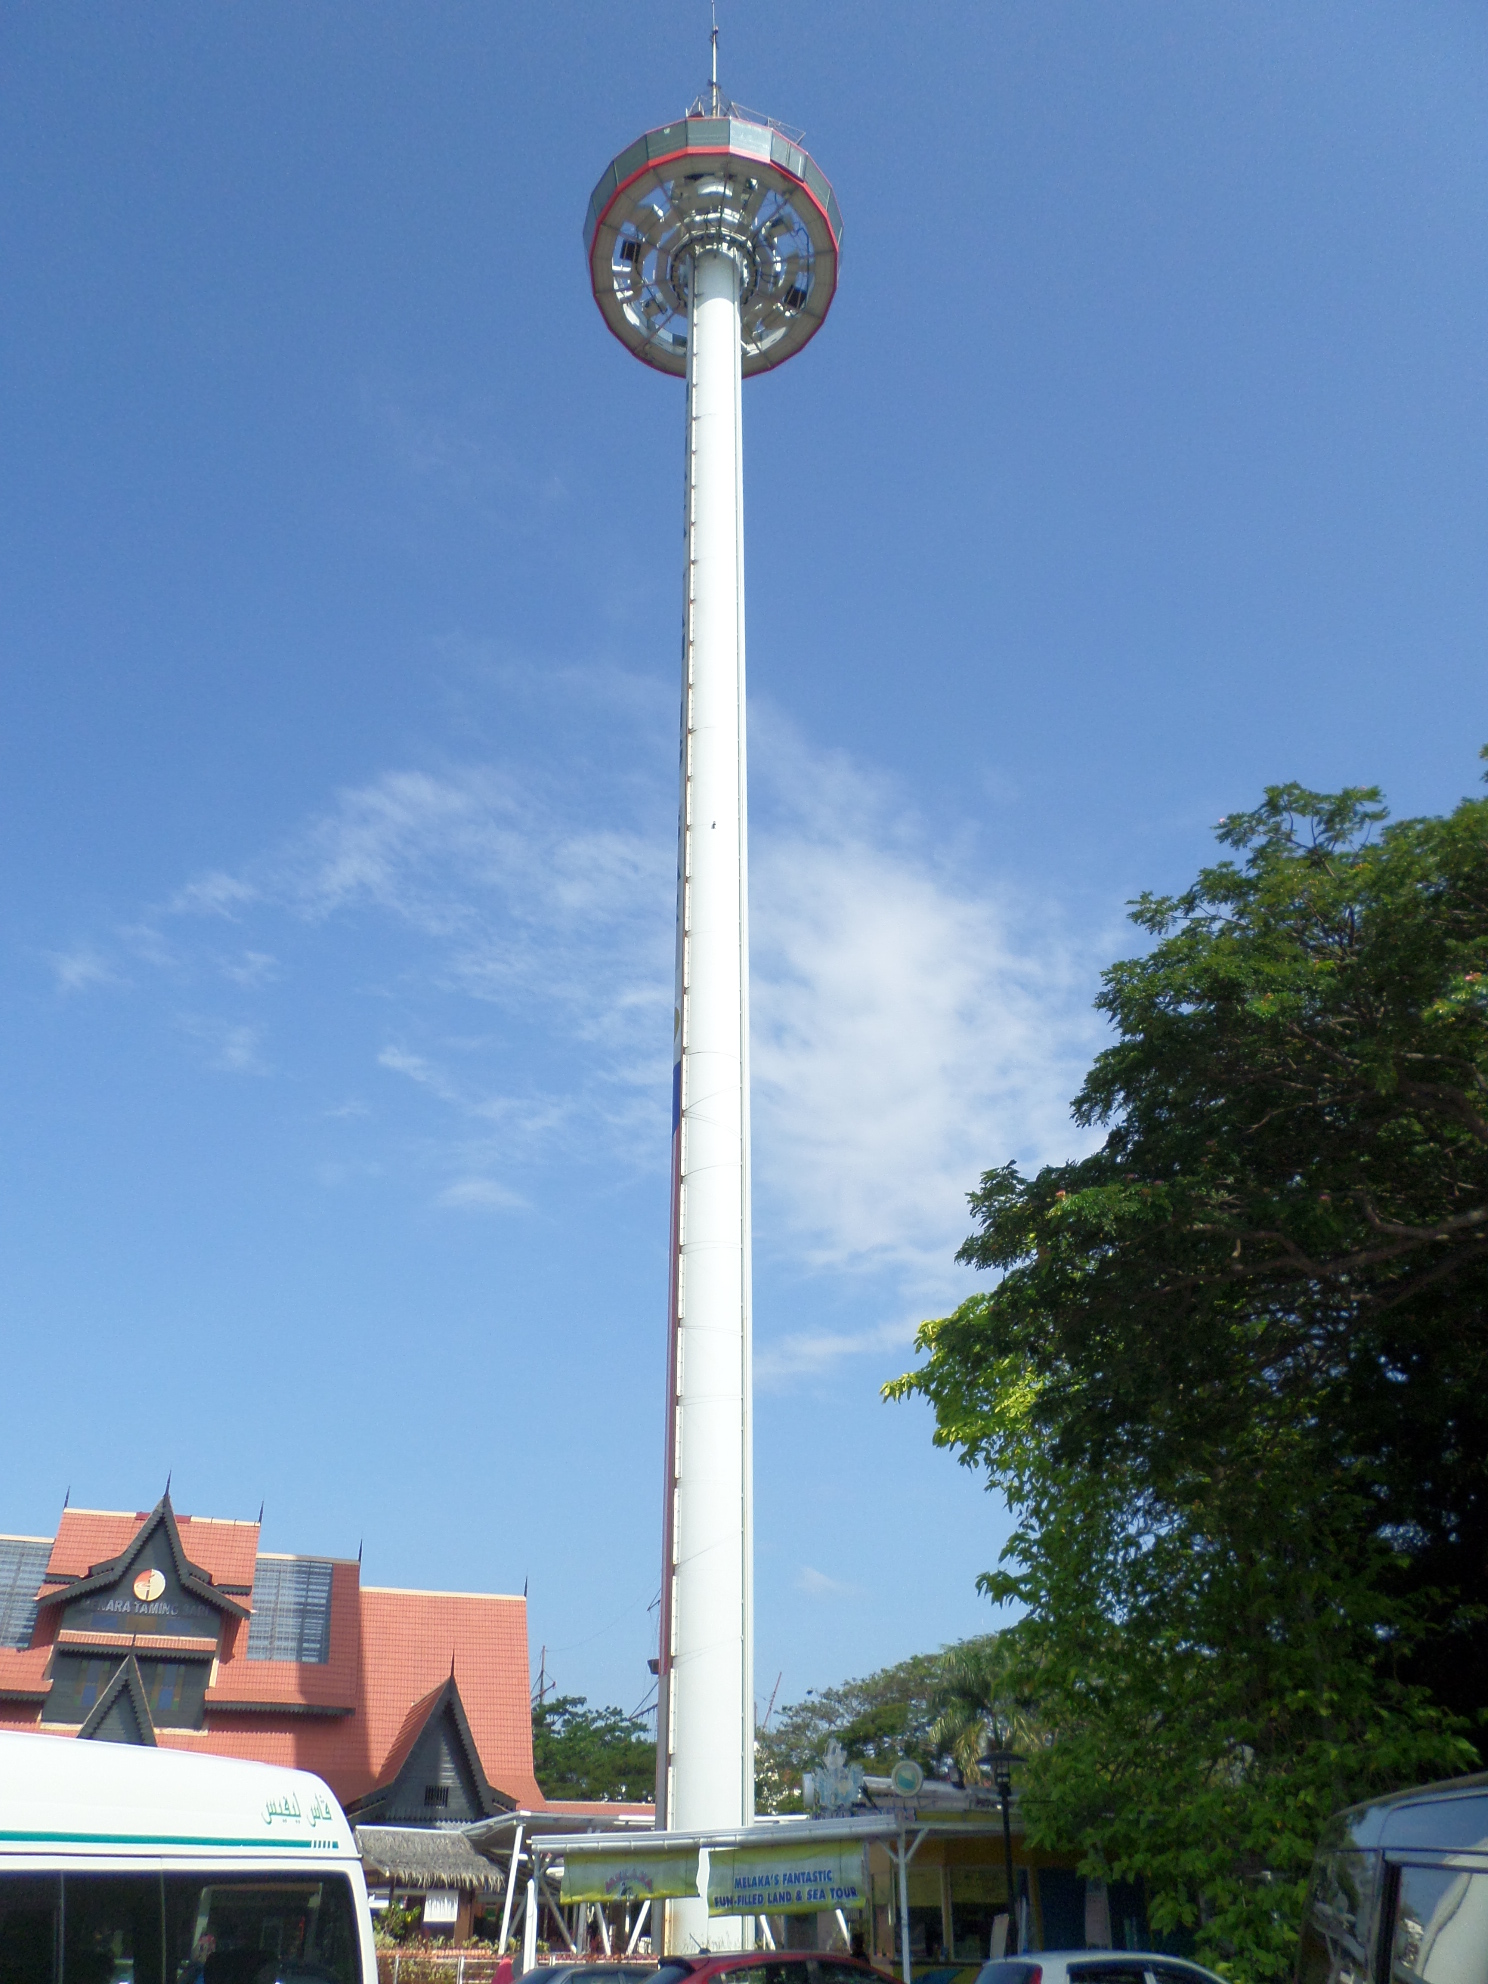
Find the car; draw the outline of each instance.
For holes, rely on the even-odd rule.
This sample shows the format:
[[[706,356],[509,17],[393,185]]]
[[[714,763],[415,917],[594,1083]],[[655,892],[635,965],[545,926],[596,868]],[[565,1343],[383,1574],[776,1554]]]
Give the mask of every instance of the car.
[[[613,1980],[626,1980],[626,1984],[633,1984],[637,1980],[653,1978],[658,1967],[654,1960],[640,1959],[606,1959],[595,1958],[546,1964],[532,1974],[539,1984],[613,1984]]]
[[[863,1959],[845,1955],[796,1950],[713,1952],[665,1959],[655,1974],[652,1984],[886,1984],[885,1974]]]
[[[1019,1956],[991,1960],[981,1967],[974,1984],[1224,1984],[1215,1973],[1187,1959],[1155,1952],[1086,1949],[1075,1951],[1031,1951]]]

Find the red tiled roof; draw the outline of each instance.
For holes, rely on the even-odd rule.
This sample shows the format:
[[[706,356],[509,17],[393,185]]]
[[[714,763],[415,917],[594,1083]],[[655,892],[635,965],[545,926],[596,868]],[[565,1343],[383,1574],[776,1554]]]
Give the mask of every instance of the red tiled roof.
[[[146,1520],[146,1514],[130,1514],[67,1508],[62,1513],[47,1568],[47,1576],[72,1577],[86,1575],[94,1564],[106,1561],[119,1554]]]
[[[47,1568],[47,1576],[78,1577],[121,1554],[149,1517],[150,1511],[127,1513],[68,1508],[63,1511]],[[189,1561],[204,1570],[217,1585],[246,1589],[253,1584],[259,1534],[258,1523],[176,1515],[182,1547]]]
[[[430,1695],[449,1675],[452,1659],[463,1705],[488,1779],[495,1788],[528,1808],[540,1808],[543,1801],[533,1773],[526,1604],[520,1597],[362,1588],[362,1649],[368,1746],[377,1784],[388,1780],[387,1763],[405,1729],[411,1705]]]
[[[22,1650],[0,1648],[0,1694],[9,1691],[41,1692],[47,1688],[46,1669],[52,1650],[49,1644]],[[26,1712],[34,1717],[35,1709]]]

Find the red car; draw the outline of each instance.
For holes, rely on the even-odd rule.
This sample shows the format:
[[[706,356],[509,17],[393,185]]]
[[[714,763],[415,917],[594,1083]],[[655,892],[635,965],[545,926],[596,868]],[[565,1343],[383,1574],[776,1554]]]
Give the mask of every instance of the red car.
[[[750,1952],[699,1953],[689,1957],[671,1957],[664,1959],[647,1984],[885,1984],[885,1975],[862,1958],[805,1951],[758,1950]]]

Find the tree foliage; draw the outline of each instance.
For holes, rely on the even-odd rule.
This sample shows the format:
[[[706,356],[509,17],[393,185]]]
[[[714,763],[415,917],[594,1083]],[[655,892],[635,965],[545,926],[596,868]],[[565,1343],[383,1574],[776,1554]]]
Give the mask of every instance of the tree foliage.
[[[533,1740],[535,1775],[546,1797],[557,1799],[650,1802],[655,1796],[656,1740],[645,1719],[629,1716],[616,1708],[590,1709],[584,1696],[557,1696],[533,1705]]]
[[[1029,1608],[1015,1634],[1021,1683],[1056,1736],[1029,1767],[1028,1814],[1045,1838],[1083,1843],[1094,1869],[1146,1878],[1158,1924],[1194,1926],[1207,1953],[1257,1978],[1286,1970],[1307,1859],[1326,1811],[1371,1789],[1467,1764],[1461,1722],[1488,1701],[1488,1645],[1477,1604],[1488,1548],[1488,801],[1466,801],[1447,817],[1389,824],[1375,789],[1320,795],[1288,785],[1219,830],[1233,851],[1177,897],[1142,897],[1133,912],[1153,947],[1108,971],[1098,1003],[1116,1030],[1074,1103],[1077,1122],[1107,1131],[1095,1154],[1025,1179],[1011,1164],[986,1173],[971,1201],[977,1228],[960,1258],[1001,1275],[998,1284],[920,1332],[925,1364],[889,1389],[932,1401],[938,1438],[1007,1493],[1018,1523],[988,1593]]]

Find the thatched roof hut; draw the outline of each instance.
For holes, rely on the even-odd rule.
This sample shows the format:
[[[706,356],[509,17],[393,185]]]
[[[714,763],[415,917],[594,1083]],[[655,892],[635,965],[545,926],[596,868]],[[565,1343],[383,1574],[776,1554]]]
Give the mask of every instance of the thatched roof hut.
[[[501,1871],[473,1848],[464,1830],[449,1828],[413,1829],[367,1826],[355,1828],[356,1842],[369,1883],[424,1889],[453,1889],[475,1892],[499,1892],[505,1883]]]

